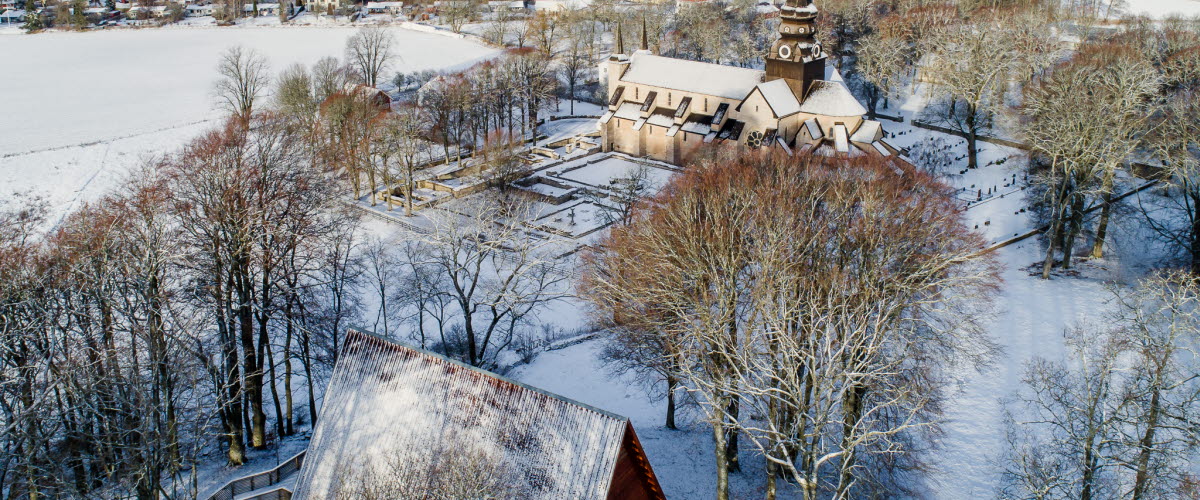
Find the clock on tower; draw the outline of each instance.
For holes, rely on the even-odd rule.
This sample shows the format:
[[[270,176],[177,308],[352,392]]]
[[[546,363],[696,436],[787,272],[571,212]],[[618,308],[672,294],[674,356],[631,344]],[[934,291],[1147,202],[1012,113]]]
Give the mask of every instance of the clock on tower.
[[[816,22],[817,10],[810,0],[785,0],[780,13],[779,39],[773,44],[766,58],[766,79],[769,81],[782,78],[788,80],[793,89],[800,89],[802,95],[806,93],[812,81],[824,78],[825,56],[822,48],[816,39]]]

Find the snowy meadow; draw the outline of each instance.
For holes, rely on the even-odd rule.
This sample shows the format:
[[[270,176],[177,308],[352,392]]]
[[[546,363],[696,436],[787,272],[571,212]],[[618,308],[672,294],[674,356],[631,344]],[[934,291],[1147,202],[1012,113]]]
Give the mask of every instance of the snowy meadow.
[[[276,28],[251,29],[185,28],[104,31],[84,33],[46,33],[35,36],[0,36],[0,48],[20,71],[5,71],[0,81],[0,93],[12,97],[0,116],[0,200],[9,199],[17,192],[44,197],[58,215],[74,209],[78,202],[96,198],[122,180],[130,168],[149,157],[172,153],[194,137],[217,124],[220,116],[212,90],[219,56],[227,48],[240,45],[257,49],[268,59],[272,72],[296,63],[310,65],[322,57],[342,55],[346,41],[355,28]],[[496,54],[495,50],[464,39],[395,28],[397,58],[392,69],[397,72],[462,69]]]

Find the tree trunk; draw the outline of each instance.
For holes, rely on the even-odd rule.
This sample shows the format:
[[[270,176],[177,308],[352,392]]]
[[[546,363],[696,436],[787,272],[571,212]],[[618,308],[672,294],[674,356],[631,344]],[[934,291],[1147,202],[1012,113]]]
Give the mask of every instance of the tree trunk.
[[[285,315],[287,323],[286,328],[284,350],[284,386],[286,411],[285,434],[289,436],[294,434],[294,401],[291,381],[293,372],[292,361],[292,342],[295,331],[294,322],[294,295],[288,297],[286,305]]]
[[[1097,259],[1103,257],[1103,249],[1106,237],[1107,229],[1111,214],[1112,204],[1112,192],[1114,184],[1115,171],[1111,170],[1106,175],[1103,182],[1102,190],[1103,194],[1102,199],[1102,213],[1097,228],[1092,250],[1090,256]]]
[[[678,385],[678,381],[673,376],[667,376],[667,403],[666,420],[665,425],[668,429],[677,430],[675,419],[676,408],[675,395],[676,386]]]
[[[977,118],[978,111],[976,106],[972,105],[968,105],[966,110],[967,114],[966,121],[967,129],[968,163],[968,169],[974,169],[978,167],[978,163],[977,159],[978,149],[977,141],[979,128]]]
[[[731,424],[727,430],[728,436],[726,440],[726,458],[728,463],[727,467],[730,472],[740,472],[739,451],[738,439],[739,433],[736,426]],[[734,394],[730,396],[730,401],[727,412],[730,419],[736,421],[739,415],[740,399],[738,395]]]
[[[850,489],[855,480],[853,472],[856,465],[856,450],[853,442],[857,426],[862,417],[863,405],[867,390],[864,385],[856,384],[849,392],[844,403],[844,412],[842,445],[843,457],[836,498],[849,498]]]
[[[1052,219],[1047,236],[1047,247],[1045,259],[1043,263],[1042,279],[1049,279],[1054,262],[1054,254],[1062,227],[1063,223],[1063,213],[1065,206],[1065,198],[1068,185],[1065,178],[1060,180],[1059,192],[1054,199],[1054,208],[1051,215]]]
[[[1084,196],[1077,192],[1073,194],[1073,201],[1071,207],[1071,214],[1069,226],[1065,242],[1062,249],[1063,255],[1063,260],[1062,265],[1063,269],[1070,269],[1074,243],[1076,239],[1082,230],[1084,203]]]
[[[1139,448],[1134,488],[1132,494],[1132,500],[1141,500],[1145,495],[1149,480],[1148,466],[1154,446],[1154,439],[1161,410],[1160,391],[1156,388],[1152,394],[1145,421],[1146,429],[1139,443]]]
[[[726,446],[725,439],[726,433],[723,425],[719,423],[713,426],[714,446],[717,476],[716,481],[716,500],[729,500],[729,490]]]
[[[258,448],[265,446],[265,415],[263,410],[262,397],[263,376],[261,363],[256,354],[257,348],[254,334],[252,277],[250,276],[248,256],[240,255],[235,258],[234,273],[234,284],[236,288],[238,303],[236,312],[242,344],[246,385],[244,393],[250,407],[251,447]]]
[[[412,217],[413,207],[413,203],[412,196],[413,190],[414,166],[412,161],[409,161],[407,166],[405,195],[406,199],[406,216]]]
[[[765,496],[765,500],[775,500],[777,496],[777,477],[779,468],[775,462],[768,458],[766,461],[766,480],[767,480]]]
[[[1200,277],[1200,217],[1196,213],[1200,204],[1200,192],[1193,192],[1190,196],[1192,200],[1192,216],[1190,235],[1191,273]]]

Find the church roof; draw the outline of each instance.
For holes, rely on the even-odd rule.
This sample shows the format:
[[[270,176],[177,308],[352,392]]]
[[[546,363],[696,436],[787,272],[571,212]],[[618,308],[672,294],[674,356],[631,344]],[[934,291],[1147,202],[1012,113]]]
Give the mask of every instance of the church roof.
[[[873,143],[877,138],[882,136],[882,128],[880,122],[872,120],[864,120],[857,130],[851,135],[850,139],[852,142],[865,143]]]
[[[800,112],[828,116],[839,117],[860,116],[868,112],[842,83],[818,80],[813,82],[807,95],[800,107]]]
[[[347,336],[332,375],[297,484],[296,498],[332,498],[340,477],[356,473],[354,467],[363,463],[402,464],[413,469],[437,464],[441,457],[472,452],[485,453],[490,462],[511,467],[519,498],[607,498],[624,441],[633,439],[627,419],[496,375],[429,352],[352,330]],[[646,477],[658,487],[647,468]]]
[[[791,88],[784,79],[777,79],[772,81],[760,84],[756,87],[774,112],[780,118],[792,115],[800,111],[801,106],[794,93]]]
[[[647,53],[635,53],[631,59],[630,65],[621,78],[624,82],[640,84],[738,100],[744,97],[763,80],[764,71],[660,56]]]

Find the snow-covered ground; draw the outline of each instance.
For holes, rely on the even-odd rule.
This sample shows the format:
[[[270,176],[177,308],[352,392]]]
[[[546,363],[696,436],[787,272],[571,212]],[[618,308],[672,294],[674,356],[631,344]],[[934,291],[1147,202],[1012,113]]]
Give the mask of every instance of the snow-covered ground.
[[[220,52],[237,44],[260,51],[276,72],[293,63],[310,64],[325,56],[342,56],[345,41],[355,28],[297,27],[264,29],[176,28],[137,30],[105,30],[84,33],[52,32],[33,36],[0,36],[0,51],[6,59],[0,90],[5,99],[0,118],[0,199],[10,198],[13,191],[31,191],[44,195],[57,214],[104,193],[144,156],[172,152],[220,117],[211,92]],[[471,41],[394,27],[399,57],[388,72],[464,68],[497,52]]]
[[[1196,16],[1200,15],[1200,1],[1196,0],[1126,0],[1128,5],[1124,10],[1129,14],[1150,16],[1156,18],[1163,18],[1174,15],[1185,16]]]
[[[218,54],[226,47],[239,44],[259,49],[278,70],[293,62],[310,63],[323,56],[340,55],[350,28],[233,29],[196,27],[0,37],[0,53],[5,53],[7,70],[0,78],[0,95],[7,96],[0,117],[0,201],[18,190],[44,194],[60,215],[118,184],[132,166],[152,155],[170,152],[212,124],[217,116],[209,91]],[[1101,318],[1109,308],[1110,286],[1136,277],[1145,260],[1123,260],[1122,256],[1139,254],[1145,240],[1119,223],[1113,236],[1114,250],[1106,260],[1082,265],[1080,276],[1041,281],[1026,268],[1042,258],[1040,244],[1033,238],[996,252],[1005,267],[990,332],[1005,351],[995,365],[982,372],[962,372],[957,396],[948,406],[943,449],[936,454],[933,494],[938,499],[993,497],[995,463],[1004,441],[999,400],[1019,387],[1023,364],[1034,356],[1057,357],[1063,353],[1062,330],[1087,318]],[[679,432],[664,429],[661,388],[645,388],[628,376],[612,374],[599,360],[602,338],[543,353],[511,374],[519,380],[631,418],[669,498],[710,498],[714,478],[710,434],[694,413],[684,409]],[[979,168],[954,179],[965,205],[975,198],[968,191],[996,187],[1006,196],[971,204],[966,217],[993,243],[1032,228],[1030,215],[1019,211],[1026,203],[1023,190],[1003,185],[1022,169],[1019,150],[983,143]],[[396,28],[402,58],[393,71],[463,67],[496,52],[470,41]],[[761,461],[747,454],[743,459],[744,472],[734,475],[732,484],[737,498],[761,496]],[[1200,2],[1189,0],[1130,0],[1131,7],[1162,17],[1167,13],[1200,14]],[[581,305],[565,302],[541,318],[563,329],[583,328],[587,317]],[[544,130],[548,142],[595,129],[590,119],[551,121]],[[907,147],[934,133],[908,125],[883,121],[894,145]],[[210,487],[253,469],[223,470],[216,461],[201,475]],[[385,222],[369,218],[367,232],[377,234],[396,230]],[[274,452],[257,457],[256,464],[268,468],[277,458]],[[906,103],[896,111],[910,119],[920,104]],[[576,104],[575,115],[598,114],[596,106]],[[966,146],[957,138],[943,136],[958,156]],[[303,446],[303,441],[288,442],[281,457]],[[575,175],[599,174],[592,170],[580,170]]]

